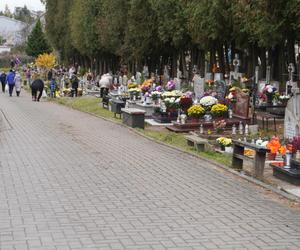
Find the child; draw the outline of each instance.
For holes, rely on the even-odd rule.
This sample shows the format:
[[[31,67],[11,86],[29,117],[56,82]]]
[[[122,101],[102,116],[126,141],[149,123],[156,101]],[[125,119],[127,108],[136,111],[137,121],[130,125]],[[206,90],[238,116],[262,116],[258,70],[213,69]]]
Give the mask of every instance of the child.
[[[50,96],[52,98],[56,98],[56,88],[57,84],[54,78],[52,78],[50,84],[50,89],[51,93]]]

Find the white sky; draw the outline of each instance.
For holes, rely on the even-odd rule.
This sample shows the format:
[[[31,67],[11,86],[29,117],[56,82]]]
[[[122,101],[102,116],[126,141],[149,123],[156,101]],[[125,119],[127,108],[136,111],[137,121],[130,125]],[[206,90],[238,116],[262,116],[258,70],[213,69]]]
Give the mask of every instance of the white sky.
[[[7,4],[12,12],[13,12],[15,7],[23,7],[25,4],[29,9],[34,10],[45,10],[45,8],[43,4],[42,4],[40,0],[0,0],[0,10],[4,10],[6,4]]]

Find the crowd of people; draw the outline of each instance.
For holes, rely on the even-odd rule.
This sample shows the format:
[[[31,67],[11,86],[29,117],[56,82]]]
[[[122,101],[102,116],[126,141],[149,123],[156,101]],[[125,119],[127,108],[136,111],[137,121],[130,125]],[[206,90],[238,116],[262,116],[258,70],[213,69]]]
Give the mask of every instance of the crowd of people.
[[[31,89],[32,101],[40,101],[42,96],[50,96],[51,98],[55,98],[59,96],[63,96],[76,97],[82,94],[83,90],[99,91],[100,96],[102,97],[104,93],[108,93],[109,89],[117,89],[122,83],[127,81],[126,75],[120,71],[120,73],[115,75],[108,73],[101,76],[94,74],[90,71],[82,73],[79,66],[76,63],[68,68],[63,66],[57,66],[45,72],[40,70],[35,65],[25,65],[21,66],[20,61],[12,61],[10,68],[7,72],[0,72],[0,80],[3,93],[8,93],[10,97],[14,96],[14,90],[16,96],[19,97],[22,89],[23,83],[27,84]]]

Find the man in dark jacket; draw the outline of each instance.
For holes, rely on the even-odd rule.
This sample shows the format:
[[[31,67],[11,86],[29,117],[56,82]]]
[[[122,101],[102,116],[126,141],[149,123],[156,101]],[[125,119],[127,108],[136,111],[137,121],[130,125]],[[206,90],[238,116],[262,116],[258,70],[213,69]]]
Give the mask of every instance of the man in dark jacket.
[[[37,101],[39,102],[43,92],[44,88],[44,83],[41,79],[37,78],[39,79],[34,80],[31,86],[32,94],[32,101]],[[37,92],[39,92],[38,98],[37,96]]]
[[[6,76],[5,72],[2,72],[0,76],[0,80],[2,87],[2,91],[4,94],[5,90],[6,80],[7,74]]]
[[[11,69],[6,78],[6,83],[8,84],[9,90],[9,95],[11,98],[13,91],[13,90],[15,86],[15,72]]]
[[[78,93],[79,80],[75,73],[72,75],[71,81],[72,87],[72,97],[75,97],[73,96],[77,97]]]

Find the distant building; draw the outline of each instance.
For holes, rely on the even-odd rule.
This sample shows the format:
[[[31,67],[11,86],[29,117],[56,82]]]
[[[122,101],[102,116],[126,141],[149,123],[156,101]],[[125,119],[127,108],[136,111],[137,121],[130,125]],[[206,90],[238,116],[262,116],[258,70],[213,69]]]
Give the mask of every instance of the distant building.
[[[0,16],[0,36],[4,38],[6,41],[4,45],[10,47],[12,47],[19,44],[23,42],[25,38],[22,35],[22,30],[26,27],[26,23],[4,16]]]

